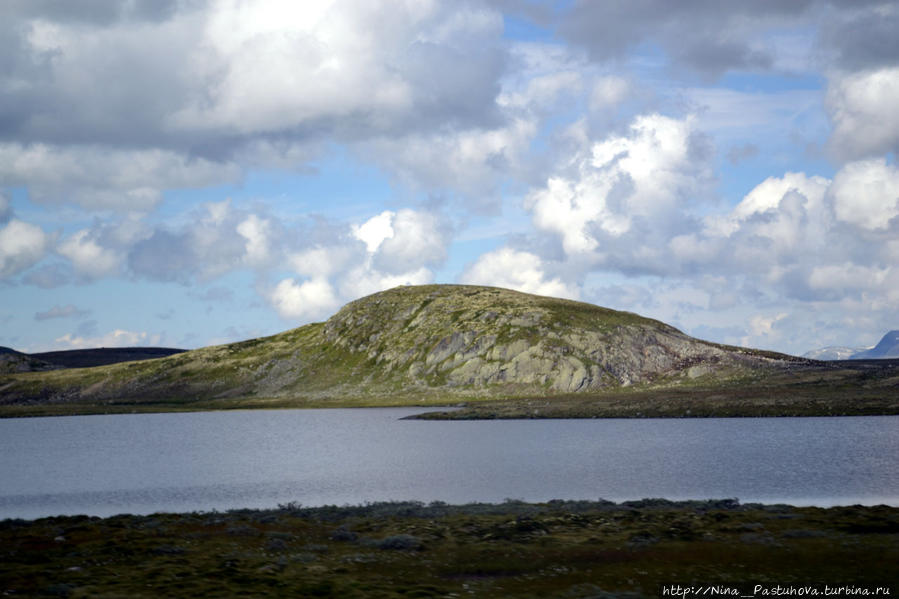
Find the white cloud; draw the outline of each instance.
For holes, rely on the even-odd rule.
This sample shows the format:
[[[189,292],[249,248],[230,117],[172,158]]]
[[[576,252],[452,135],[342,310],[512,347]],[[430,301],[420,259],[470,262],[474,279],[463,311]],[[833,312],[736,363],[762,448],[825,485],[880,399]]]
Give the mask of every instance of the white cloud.
[[[836,76],[831,80],[827,93],[827,104],[834,129],[830,144],[836,154],[844,158],[862,158],[880,155],[890,152],[899,152],[899,114],[895,108],[899,103],[899,67],[893,66],[876,70],[857,72]]]
[[[98,278],[115,274],[119,271],[124,257],[113,249],[101,246],[98,242],[96,234],[86,229],[82,229],[62,241],[57,248],[59,254],[69,259],[78,273],[91,278]]]
[[[265,264],[270,258],[270,245],[271,225],[268,220],[259,218],[256,214],[250,214],[236,226],[236,232],[246,240],[244,260],[251,265],[258,265]]]
[[[434,275],[430,267],[441,263],[445,258],[450,232],[441,215],[423,210],[402,209],[397,211],[384,211],[359,224],[335,227],[328,236],[320,237],[315,244],[287,253],[287,264],[306,280],[283,279],[266,298],[284,319],[304,320],[326,316],[341,304],[358,297],[401,285],[431,283]]]
[[[758,336],[770,337],[779,333],[775,329],[777,323],[789,315],[785,313],[780,313],[773,316],[757,315],[752,318],[750,322],[750,329],[753,335]]]
[[[416,121],[461,107],[477,105],[483,102],[498,73],[493,51],[484,49],[503,32],[500,14],[473,4],[431,2],[405,3],[360,1],[315,3],[299,3],[276,0],[249,3],[232,0],[213,1],[186,63],[190,77],[200,83],[191,101],[175,113],[169,124],[180,129],[216,129],[243,135],[285,130],[314,124],[375,130],[402,128],[406,119]]]
[[[283,319],[309,319],[325,316],[338,307],[339,303],[333,289],[327,279],[319,277],[299,283],[292,278],[282,279],[270,293],[269,300]]]
[[[92,7],[79,9],[79,17],[46,3],[19,3],[2,14],[8,28],[1,54],[8,57],[2,88],[3,121],[16,124],[0,147],[0,185],[25,186],[34,202],[72,203],[91,210],[148,211],[159,205],[165,190],[238,182],[249,168],[309,169],[309,161],[338,143],[382,159],[388,168],[395,164],[400,179],[417,181],[418,172],[437,178],[440,170],[398,151],[405,144],[441,145],[456,152],[457,170],[442,178],[451,187],[454,177],[477,165],[477,150],[486,142],[488,155],[510,154],[508,141],[493,139],[516,135],[518,124],[507,125],[496,104],[507,51],[502,42],[503,18],[497,10],[480,2],[402,2],[358,0],[316,2],[215,0],[165,4],[152,19],[124,5],[109,9],[104,17],[91,18]],[[380,151],[382,146],[398,152],[395,163]]]
[[[615,108],[626,98],[631,91],[631,85],[625,78],[613,75],[609,75],[600,78],[595,82],[590,95],[590,110],[598,112]]]
[[[352,247],[335,245],[325,247],[319,246],[290,254],[288,260],[288,264],[292,270],[301,275],[314,278],[321,277],[329,277],[345,270],[350,263],[359,258],[359,253]]]
[[[87,146],[67,146],[42,144],[26,145],[15,143],[0,143],[0,182],[10,185],[28,186],[31,201],[50,204],[73,203],[88,209],[107,209],[144,212],[149,211],[161,201],[163,189],[191,188],[237,181],[241,170],[234,164],[218,163],[165,150],[131,150],[113,149],[97,145]]]
[[[373,266],[382,272],[393,275],[416,270],[424,266],[439,264],[445,259],[449,233],[448,226],[434,213],[418,210],[404,209],[397,212],[385,211],[369,219],[360,225],[351,225],[353,237],[365,243]]]
[[[744,220],[752,215],[762,213],[777,208],[785,196],[792,191],[804,196],[808,211],[819,211],[823,209],[823,198],[830,181],[823,177],[817,176],[808,177],[803,173],[788,172],[781,177],[770,177],[752,189],[732,211],[731,218],[738,220]]]
[[[10,277],[34,265],[44,257],[52,244],[52,237],[48,235],[39,227],[14,218],[0,229],[0,278]]]
[[[482,255],[476,262],[467,268],[460,278],[462,283],[503,287],[535,294],[576,299],[579,295],[578,288],[564,284],[557,276],[551,278],[547,275],[541,258],[535,254],[505,247]]]
[[[68,333],[54,340],[59,349],[79,349],[90,348],[113,347],[155,346],[160,342],[161,336],[157,334],[152,335],[146,332],[137,332],[120,329],[116,329],[102,336],[86,337],[75,335]]]
[[[439,130],[435,132],[417,133],[401,137],[383,137],[359,144],[363,156],[383,166],[403,183],[413,188],[430,191],[445,190],[460,192],[482,204],[491,202],[503,178],[524,168],[525,154],[538,129],[538,122],[530,117],[511,117],[507,123],[494,128],[470,128],[462,130]]]
[[[372,217],[360,225],[352,225],[351,228],[354,236],[365,243],[367,250],[372,253],[376,251],[384,240],[394,236],[394,230],[392,224],[395,214],[393,211],[385,211],[373,217]]]
[[[379,244],[373,258],[373,263],[378,270],[394,275],[415,270],[427,265],[435,265],[440,263],[446,258],[446,247],[448,243],[448,229],[434,213],[405,209],[397,212],[393,217],[391,225],[392,233]]]
[[[814,289],[823,289],[850,290],[854,292],[876,289],[882,286],[892,270],[890,267],[882,268],[872,267],[854,264],[850,262],[840,264],[833,264],[814,267],[809,276],[809,285]]]
[[[189,221],[176,228],[158,227],[150,231],[145,231],[127,246],[128,265],[132,273],[156,280],[190,282],[195,279],[210,280],[232,271],[244,268],[265,270],[282,258],[286,232],[278,223],[260,213],[234,207],[230,200],[207,203],[199,210],[191,214]]]
[[[892,165],[888,165],[884,159],[873,159],[846,164],[835,176],[831,189],[836,216],[841,220],[869,230],[884,230],[890,227],[890,221],[899,215],[899,169]]]
[[[575,159],[575,177],[554,176],[548,180],[545,187],[534,192],[528,198],[527,206],[533,213],[534,224],[539,228],[560,235],[564,250],[570,255],[587,253],[599,248],[599,232],[616,237],[627,234],[635,217],[661,222],[683,201],[684,193],[697,188],[697,176],[703,167],[691,158],[691,141],[692,127],[690,119],[678,120],[656,114],[637,117],[630,127],[629,135],[612,137],[593,144],[589,153]]]
[[[401,273],[395,274],[385,273],[372,268],[368,265],[363,265],[350,270],[340,277],[339,285],[341,296],[346,301],[402,285],[421,285],[433,282],[433,272],[427,268],[423,267]]]

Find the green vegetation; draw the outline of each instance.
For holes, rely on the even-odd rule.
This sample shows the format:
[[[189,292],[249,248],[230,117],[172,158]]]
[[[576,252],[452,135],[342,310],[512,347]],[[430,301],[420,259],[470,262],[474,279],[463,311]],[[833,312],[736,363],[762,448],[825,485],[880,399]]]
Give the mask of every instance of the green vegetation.
[[[101,518],[79,516],[0,521],[0,593],[11,596],[100,597],[202,596],[207,597],[260,596],[332,597],[656,597],[662,584],[701,585],[734,584],[862,586],[889,586],[894,594],[899,584],[899,509],[888,507],[799,508],[787,506],[741,505],[735,500],[676,502],[646,499],[627,503],[558,501],[535,505],[511,500],[503,504],[451,505],[411,503],[382,503],[353,507],[304,508],[290,504],[277,509]]]
[[[475,407],[457,417],[533,417],[531,399],[549,402],[540,417],[835,414],[899,414],[899,365],[884,361],[845,365],[812,361],[770,352],[724,346],[694,339],[661,322],[580,302],[531,295],[497,288],[454,285],[400,287],[351,302],[326,322],[312,324],[269,337],[195,350],[162,358],[86,368],[0,374],[0,416],[281,407],[319,407],[470,404]]]

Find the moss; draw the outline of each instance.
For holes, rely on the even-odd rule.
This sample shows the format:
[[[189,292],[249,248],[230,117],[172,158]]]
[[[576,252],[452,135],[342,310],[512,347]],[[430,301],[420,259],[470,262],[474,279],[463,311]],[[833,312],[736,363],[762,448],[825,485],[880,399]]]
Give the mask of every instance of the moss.
[[[733,500],[675,502],[657,499],[617,504],[605,501],[553,501],[539,505],[517,501],[457,506],[442,503],[394,502],[310,508],[288,503],[276,509],[100,518],[80,516],[0,521],[0,587],[26,597],[65,591],[70,596],[244,596],[423,597],[433,596],[534,597],[658,596],[660,584],[888,585],[896,592],[899,549],[892,538],[899,525],[899,509],[887,507],[796,508],[788,506],[742,505]]]

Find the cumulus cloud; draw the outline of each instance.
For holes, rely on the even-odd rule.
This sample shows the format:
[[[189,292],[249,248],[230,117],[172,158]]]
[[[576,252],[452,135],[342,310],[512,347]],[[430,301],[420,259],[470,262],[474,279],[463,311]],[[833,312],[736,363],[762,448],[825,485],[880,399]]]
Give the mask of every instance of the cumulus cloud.
[[[88,209],[110,209],[125,212],[131,211],[144,212],[151,210],[161,201],[163,189],[201,187],[239,180],[240,170],[234,163],[218,163],[161,149],[125,150],[94,145],[69,146],[40,144],[0,143],[0,181],[8,185],[28,187],[30,200],[50,204],[72,203]]]
[[[188,283],[196,279],[209,280],[239,268],[267,268],[280,256],[280,244],[284,236],[283,231],[269,218],[244,209],[234,208],[230,200],[211,202],[194,212],[194,221],[179,228],[154,228],[129,248],[127,262],[132,273],[155,280]]]
[[[97,240],[96,235],[87,229],[83,229],[62,240],[57,249],[58,253],[71,261],[77,273],[92,278],[97,278],[114,274],[119,270],[123,257],[114,250],[100,245]]]
[[[431,270],[423,266],[412,270],[396,274],[387,273],[373,269],[367,264],[352,269],[339,279],[339,287],[341,296],[345,301],[402,285],[421,285],[433,282],[434,275]]]
[[[365,244],[366,252],[341,278],[340,289],[342,297],[353,298],[400,285],[429,283],[433,278],[432,267],[437,266],[445,260],[447,248],[451,237],[451,229],[447,222],[437,213],[420,210],[403,209],[397,212],[386,211],[371,218],[361,225],[351,227],[354,237]],[[345,251],[335,253],[338,258],[346,256]]]
[[[478,2],[395,3],[362,1],[303,3],[275,0],[250,3],[233,1],[147,3],[165,10],[138,10],[135,2],[108,11],[84,7],[82,18],[51,3],[4,4],[0,42],[0,137],[0,184],[27,187],[32,200],[45,203],[72,203],[91,210],[149,211],[159,204],[164,190],[239,182],[248,167],[273,167],[302,170],[333,141],[357,147],[364,156],[378,158],[404,182],[453,184],[453,177],[470,171],[469,191],[496,173],[481,160],[510,161],[527,126],[508,119],[496,102],[508,54],[502,43],[502,14]],[[434,146],[437,156],[454,155],[452,171],[444,175],[415,153]]]
[[[601,251],[601,240],[622,237],[637,227],[637,223],[655,228],[677,222],[676,209],[684,203],[688,193],[697,191],[704,175],[704,161],[695,159],[694,138],[690,119],[680,120],[655,114],[636,117],[626,136],[614,136],[592,144],[589,150],[575,159],[572,176],[560,175],[549,178],[544,187],[533,192],[528,199],[527,208],[532,211],[534,223],[538,228],[559,235],[566,254],[573,255]]]
[[[899,17],[895,4],[887,0],[872,0],[861,2],[843,2],[835,0],[805,0],[797,2],[767,2],[729,3],[695,0],[674,3],[658,0],[592,2],[581,0],[555,13],[522,11],[526,18],[555,24],[562,37],[586,50],[593,60],[603,62],[624,59],[630,51],[649,41],[661,47],[675,70],[688,70],[713,79],[729,71],[768,71],[797,72],[808,71],[822,58],[843,68],[857,70],[895,64],[897,42],[894,34]],[[789,30],[794,26],[806,29],[800,33]]]
[[[834,153],[844,159],[866,158],[891,152],[899,153],[899,113],[894,109],[899,103],[899,66],[891,66],[878,69],[835,75],[829,83],[827,94],[827,105],[834,129],[830,144]]]
[[[330,227],[320,227],[323,233],[304,246],[287,251],[285,263],[302,278],[284,278],[263,294],[283,318],[291,320],[305,320],[327,316],[342,303],[358,297],[401,285],[431,283],[434,276],[432,269],[445,261],[451,230],[444,217],[438,213],[424,210],[403,209],[398,211],[384,211],[360,223]]]
[[[62,349],[82,349],[87,348],[110,347],[154,346],[160,344],[161,336],[157,334],[151,334],[142,331],[138,332],[120,329],[116,329],[103,335],[91,337],[68,333],[54,340],[57,348]]]
[[[535,254],[505,247],[483,255],[474,263],[467,268],[460,278],[462,283],[494,286],[508,288],[534,294],[577,299],[580,291],[575,287],[566,284],[557,277],[548,276],[541,258]]]
[[[296,3],[273,0],[251,3],[223,0],[212,3],[187,62],[189,74],[200,83],[191,101],[172,116],[172,125],[187,129],[212,129],[240,134],[308,130],[323,126],[336,130],[348,128],[347,133],[399,129],[430,122],[481,120],[484,106],[492,103],[501,66],[501,50],[491,43],[502,33],[501,15],[476,4],[450,3],[399,4],[390,2]]]
[[[899,27],[899,10],[895,3],[886,2],[846,3],[847,12],[835,18],[828,18],[823,22],[820,43],[823,51],[835,54],[834,61],[839,67],[850,70],[865,70],[894,65],[899,54],[899,38],[895,34]]]
[[[246,240],[245,245],[245,253],[244,258],[247,263],[251,265],[265,264],[271,258],[270,249],[271,223],[267,220],[261,218],[254,214],[250,214],[235,227],[237,233]]]
[[[624,78],[619,76],[609,75],[600,78],[594,82],[593,88],[590,97],[590,108],[594,111],[602,111],[617,107],[627,96],[631,91],[631,84]]]
[[[0,229],[0,278],[8,278],[25,270],[38,262],[45,256],[52,245],[53,239],[38,226],[13,218]]]
[[[323,278],[315,278],[299,283],[292,278],[288,278],[279,282],[271,292],[269,298],[271,303],[282,318],[289,319],[306,319],[319,317],[335,309],[339,303],[334,291],[327,279]]]
[[[559,16],[559,30],[566,39],[585,48],[593,59],[601,61],[621,58],[629,50],[649,39],[660,42],[678,64],[712,76],[717,76],[728,70],[751,70],[768,68],[776,61],[769,48],[760,41],[759,31],[769,28],[772,17],[782,23],[804,12],[808,3],[800,2],[787,3],[765,2],[726,4],[703,0],[673,3],[662,0],[644,0],[637,2],[600,2],[578,1]]]
[[[414,189],[454,191],[473,198],[479,203],[490,204],[504,178],[526,167],[526,150],[537,133],[537,120],[530,117],[510,117],[509,122],[497,127],[416,133],[401,137],[381,137],[358,145],[362,155],[384,167],[398,180]]]
[[[789,197],[796,198],[808,218],[813,219],[814,223],[803,222],[805,232],[822,240],[822,229],[827,227],[832,212],[824,202],[824,196],[831,182],[825,178],[818,176],[809,177],[803,173],[788,172],[781,177],[770,177],[755,187],[724,217],[711,216],[705,219],[706,230],[721,235],[732,235],[749,221],[754,219],[755,233],[776,240],[779,235],[793,236],[799,232],[795,230],[785,230],[782,226],[778,226],[778,218],[776,214],[784,201],[783,208],[790,209]]]
[[[578,290],[589,300],[611,302],[699,331],[718,331],[726,342],[784,348],[827,328],[812,317],[842,322],[851,310],[864,310],[873,316],[867,326],[899,316],[890,299],[899,295],[893,288],[899,280],[899,244],[891,243],[899,220],[899,171],[884,158],[853,161],[839,168],[832,179],[796,171],[763,179],[732,207],[707,202],[711,152],[697,144],[697,121],[653,114],[636,117],[627,132],[598,139],[579,138],[583,149],[568,162],[560,161],[554,173],[528,195],[525,205],[537,229],[536,241],[528,247],[508,247],[484,255],[465,272],[465,281],[563,293]],[[808,336],[785,334],[789,330],[809,331]]]
[[[17,137],[27,143],[91,143],[155,147],[208,155],[232,151],[253,137],[276,133],[300,140],[327,133],[350,138],[375,132],[416,129],[449,123],[484,123],[495,96],[505,54],[498,43],[503,27],[501,14],[474,2],[395,3],[365,1],[302,3],[274,0],[248,3],[235,0],[216,0],[200,3],[173,3],[150,19],[140,11],[116,10],[106,19],[74,19],[44,3],[7,9],[6,51],[18,69],[4,111],[13,116]]]
[[[831,190],[836,217],[841,220],[869,230],[885,230],[890,228],[892,220],[899,216],[899,169],[892,165],[888,165],[884,159],[874,159],[847,164],[835,175]]]
[[[373,256],[373,264],[376,269],[391,275],[395,275],[417,269],[423,266],[440,264],[446,257],[446,249],[450,232],[446,224],[440,220],[436,214],[427,212],[404,209],[392,215],[390,232],[377,246]]]

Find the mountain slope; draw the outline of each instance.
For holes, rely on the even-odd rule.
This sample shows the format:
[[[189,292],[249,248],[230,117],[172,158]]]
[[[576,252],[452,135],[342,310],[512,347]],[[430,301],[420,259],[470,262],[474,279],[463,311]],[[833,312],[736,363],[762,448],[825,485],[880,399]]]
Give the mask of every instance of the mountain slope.
[[[899,358],[899,330],[894,330],[887,333],[875,347],[868,350],[857,353],[852,356],[852,359],[876,359]]]
[[[498,288],[455,285],[399,287],[351,302],[324,323],[312,324],[269,337],[191,351],[153,360],[81,369],[11,375],[0,379],[0,405],[25,402],[186,401],[231,398],[302,398],[321,401],[331,398],[456,396],[505,397],[593,392],[644,383],[671,384],[699,378],[719,380],[806,362],[786,355],[723,346],[694,339],[661,322],[584,303],[531,295]]]

